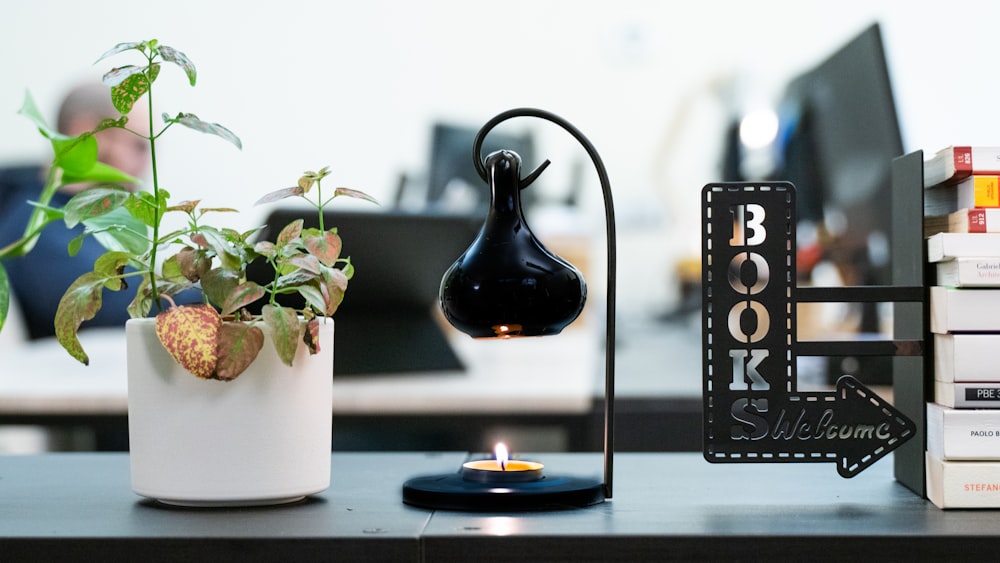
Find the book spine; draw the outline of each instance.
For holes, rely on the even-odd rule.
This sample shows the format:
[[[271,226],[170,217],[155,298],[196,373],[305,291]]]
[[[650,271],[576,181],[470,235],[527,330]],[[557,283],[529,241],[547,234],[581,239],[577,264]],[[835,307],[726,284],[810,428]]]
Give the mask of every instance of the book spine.
[[[933,334],[933,344],[934,378],[939,381],[950,382],[1000,382],[1000,365],[997,361],[997,352],[1000,348],[1000,333],[978,333],[974,334]]]
[[[973,207],[962,209],[953,213],[948,216],[947,228],[948,232],[961,233],[993,233],[1000,232],[1000,208]]]
[[[974,288],[962,289],[939,286],[930,286],[930,329],[932,333],[942,334],[950,332],[1000,332],[1000,315],[990,313],[1000,310],[1000,291],[987,288]]]
[[[968,382],[952,382],[934,381],[934,401],[941,405],[959,409],[975,409],[979,408],[994,409],[1000,409],[1000,382],[987,383],[983,382],[972,383]]]
[[[1000,257],[1000,233],[962,233],[940,232],[927,238],[928,262],[938,262],[965,257]]]
[[[961,258],[937,263],[936,268],[937,277],[935,282],[939,285],[950,287],[1000,287],[1000,257],[996,258]]]
[[[956,409],[929,402],[927,406],[927,451],[939,459],[946,460],[1000,460],[1000,409]]]
[[[954,146],[952,153],[952,166],[955,176],[967,176],[973,172],[973,161],[972,148],[969,146]]]
[[[1000,462],[984,461],[948,461],[939,459],[928,452],[925,456],[926,464],[926,486],[928,499],[940,508],[1000,508]]]
[[[974,174],[1000,174],[1000,147],[986,146],[952,146],[938,151],[924,163],[924,187],[928,188],[942,184],[954,184]]]
[[[995,208],[1000,206],[1000,193],[998,193],[998,183],[1000,183],[1000,177],[993,175],[973,175],[960,182],[956,189],[957,193],[957,208]]]

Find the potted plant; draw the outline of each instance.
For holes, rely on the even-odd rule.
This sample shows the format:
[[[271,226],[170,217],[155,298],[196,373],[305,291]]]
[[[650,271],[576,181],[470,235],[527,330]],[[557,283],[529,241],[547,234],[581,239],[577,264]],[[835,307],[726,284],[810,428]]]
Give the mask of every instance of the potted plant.
[[[33,119],[56,150],[53,169],[65,172],[67,163],[89,172],[69,179],[102,182],[76,195],[60,210],[39,206],[39,218],[30,224],[20,249],[30,248],[30,240],[47,223],[62,218],[69,228],[83,221],[86,233],[106,237],[109,250],[95,262],[93,270],[74,281],[60,301],[55,320],[56,338],[75,359],[89,362],[76,333],[100,308],[103,291],[135,291],[126,325],[130,450],[133,490],[142,495],[175,504],[264,504],[290,501],[325,489],[329,483],[333,342],[333,315],[343,298],[354,267],[342,254],[338,229],[324,225],[324,209],[333,199],[344,196],[375,201],[363,192],[346,188],[322,191],[328,168],[303,173],[295,186],[268,193],[258,204],[294,197],[305,201],[319,214],[319,228],[304,228],[301,218],[284,227],[273,242],[252,240],[259,229],[242,232],[209,223],[206,218],[235,209],[200,206],[200,201],[173,202],[159,182],[155,144],[167,130],[178,124],[219,137],[241,148],[240,140],[231,130],[188,113],[165,114],[160,129],[154,125],[152,90],[164,62],[181,67],[192,87],[196,84],[196,68],[184,53],[152,40],[116,45],[97,60],[128,52],[141,54],[142,64],[115,67],[102,76],[121,118],[106,120],[94,131],[69,140],[51,132],[29,102],[22,113]],[[148,140],[152,165],[150,190],[132,192],[118,184],[129,179],[108,170],[88,154],[80,164],[69,158],[93,141],[93,132],[112,127],[124,128]],[[129,113],[143,98],[149,110],[148,134],[129,127]],[[247,279],[247,266],[258,259],[272,266],[273,278],[265,283]],[[172,298],[190,287],[200,287],[204,302],[177,305]],[[186,227],[163,233],[163,217],[170,213],[186,216]],[[300,295],[306,304],[300,309],[279,305],[277,296],[292,293]],[[257,315],[247,307],[265,302]],[[0,283],[0,306],[7,289]]]

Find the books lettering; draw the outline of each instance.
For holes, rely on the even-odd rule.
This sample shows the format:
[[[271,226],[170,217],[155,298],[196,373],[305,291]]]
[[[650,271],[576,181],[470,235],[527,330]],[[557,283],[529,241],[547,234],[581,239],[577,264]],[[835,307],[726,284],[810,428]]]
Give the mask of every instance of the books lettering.
[[[1000,364],[997,360],[1000,349],[1000,334],[988,333],[961,333],[957,334],[934,334],[934,379],[946,382],[1000,382]]]
[[[1000,257],[970,258],[960,258],[936,263],[936,284],[941,286],[954,287],[1000,287]]]
[[[927,451],[936,458],[942,460],[1000,460],[1000,409],[956,409],[928,402],[926,425]]]
[[[979,408],[996,409],[1000,408],[1000,382],[946,382],[934,380],[934,402],[944,406],[960,409],[974,409]]]
[[[993,508],[1000,507],[1000,461],[955,461],[939,459],[928,452],[925,456],[926,462],[926,489],[928,498],[939,508]]]
[[[1000,257],[1000,233],[955,233],[941,232],[927,238],[928,261],[937,262],[963,257]]]
[[[949,146],[938,151],[924,162],[924,187],[928,188],[946,182],[954,182],[965,178],[973,174],[1000,174],[1000,147],[972,146]]]
[[[979,332],[1000,331],[1000,291],[993,289],[959,289],[933,285],[930,289],[930,329],[932,333],[942,334],[950,332]]]

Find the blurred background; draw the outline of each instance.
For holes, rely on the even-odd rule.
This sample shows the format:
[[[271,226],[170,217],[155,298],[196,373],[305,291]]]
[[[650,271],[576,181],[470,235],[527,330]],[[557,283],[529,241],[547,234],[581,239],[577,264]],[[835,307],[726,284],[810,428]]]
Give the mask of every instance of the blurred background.
[[[63,93],[78,82],[98,78],[112,66],[135,62],[126,54],[92,65],[99,55],[119,42],[156,38],[187,53],[199,70],[198,86],[190,88],[177,68],[167,68],[156,85],[158,113],[185,111],[228,126],[244,140],[244,151],[189,131],[173,132],[161,144],[164,185],[177,198],[201,198],[209,205],[242,205],[236,225],[256,226],[266,210],[249,208],[257,195],[293,183],[301,171],[331,165],[334,182],[368,191],[384,202],[392,201],[404,174],[414,183],[427,175],[433,124],[444,122],[476,128],[498,112],[517,106],[536,106],[563,115],[587,134],[599,149],[611,174],[622,236],[648,231],[650,241],[621,248],[622,311],[668,310],[679,296],[672,265],[682,257],[698,253],[698,192],[705,183],[722,179],[726,129],[733,119],[759,109],[774,108],[789,79],[818,63],[875,20],[881,23],[905,148],[932,150],[951,143],[987,143],[996,135],[990,112],[996,80],[985,47],[1000,7],[988,1],[958,0],[944,10],[926,10],[898,1],[850,0],[833,5],[780,0],[691,2],[683,6],[649,0],[598,2],[511,0],[500,9],[493,4],[438,0],[416,3],[289,0],[263,8],[236,2],[123,3],[98,0],[81,4],[42,0],[10,4],[0,20],[0,165],[47,158],[47,148],[28,121],[15,113],[29,89],[43,111],[52,116]],[[530,121],[509,123],[512,129],[535,128],[537,159],[554,161],[537,186],[555,201],[575,182],[596,182],[571,139],[560,130]],[[583,204],[599,208],[599,190],[583,187]]]
[[[850,115],[839,120],[856,125],[857,138],[879,138],[878,150],[932,151],[950,144],[997,144],[992,108],[998,81],[987,44],[1000,13],[1000,5],[984,0],[957,0],[933,9],[892,0],[846,0],[832,4],[776,0],[671,3],[651,0],[466,2],[461,0],[326,2],[290,0],[258,6],[236,1],[125,4],[103,0],[79,3],[39,0],[6,6],[0,27],[0,166],[44,161],[49,151],[28,120],[16,114],[27,89],[51,120],[63,93],[82,81],[96,80],[111,67],[134,62],[132,52],[91,64],[115,43],[155,38],[186,53],[198,68],[198,86],[190,88],[179,69],[165,67],[156,83],[156,114],[186,111],[227,126],[243,139],[244,150],[190,131],[171,131],[158,147],[163,186],[177,199],[202,199],[203,205],[240,207],[231,225],[244,230],[262,224],[270,210],[250,207],[260,194],[293,184],[302,171],[331,165],[333,183],[367,191],[389,208],[417,212],[433,207],[462,212],[474,208],[486,187],[467,189],[436,180],[434,164],[445,160],[446,129],[451,128],[468,152],[472,133],[496,113],[519,106],[541,107],[570,120],[591,139],[604,159],[612,181],[618,225],[619,325],[627,373],[618,379],[627,395],[631,379],[660,379],[665,358],[630,357],[627,351],[658,346],[664,336],[643,339],[651,325],[671,321],[684,329],[684,362],[695,370],[684,374],[681,395],[700,393],[698,343],[700,259],[699,194],[706,182],[741,179],[790,179],[785,143],[805,116],[823,115],[823,105],[795,101],[840,97],[853,75],[859,87],[878,83],[878,66],[842,71],[831,91],[810,94],[808,74],[877,22],[891,90],[875,91],[881,122]],[[530,214],[537,233],[585,240],[593,295],[601,301],[603,213],[596,177],[582,150],[561,129],[535,120],[513,120],[495,130],[519,143],[529,169],[548,157],[554,163],[532,189]],[[824,216],[821,206],[798,237],[807,242],[836,229],[837,216]],[[846,174],[838,182],[877,185],[887,179]],[[810,283],[844,283],[843,271],[825,276],[821,267]],[[879,264],[878,240],[868,237],[865,252]],[[669,396],[660,383],[648,387]]]

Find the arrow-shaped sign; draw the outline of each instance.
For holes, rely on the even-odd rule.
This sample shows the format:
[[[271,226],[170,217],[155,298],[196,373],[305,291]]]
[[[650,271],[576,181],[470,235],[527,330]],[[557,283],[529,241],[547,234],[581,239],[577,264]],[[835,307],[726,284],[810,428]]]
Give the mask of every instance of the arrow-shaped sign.
[[[917,433],[914,423],[852,376],[841,376],[834,391],[799,391],[797,386],[795,188],[789,183],[763,184],[709,184],[703,191],[703,390],[705,402],[705,458],[712,462],[835,462],[841,476],[852,477],[896,448]],[[828,343],[812,346],[812,350],[856,348],[863,356],[896,351],[919,353],[919,348],[898,343],[872,341],[852,343]],[[843,294],[863,298],[864,288],[852,288]],[[870,290],[883,297],[886,288]]]
[[[836,462],[838,471],[842,477],[852,477],[886,455],[914,434],[914,424],[853,377],[845,374],[838,381],[834,392],[800,392],[781,398],[737,399],[730,409],[730,418],[726,422],[731,443],[719,448],[713,436],[705,453],[711,461],[780,462]]]

